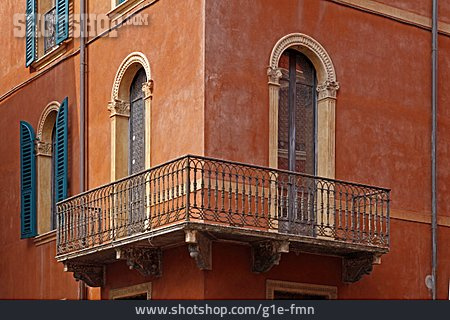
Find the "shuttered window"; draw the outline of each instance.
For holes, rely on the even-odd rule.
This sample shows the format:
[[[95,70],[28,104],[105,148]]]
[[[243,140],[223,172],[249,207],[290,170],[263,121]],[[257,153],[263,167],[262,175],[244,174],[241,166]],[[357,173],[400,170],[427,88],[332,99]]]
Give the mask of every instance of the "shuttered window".
[[[63,42],[64,41],[68,38],[69,30],[69,0],[56,0],[56,43],[57,45]]]
[[[45,2],[41,5],[38,1],[42,0],[26,0],[26,67],[29,67],[35,60],[51,50],[56,45],[63,43],[69,37],[69,0],[54,0],[55,7],[50,9],[47,7],[54,4],[45,4]],[[39,17],[44,20],[44,28],[40,31],[45,40],[36,39],[37,31],[37,26],[40,22],[37,18]],[[40,13],[39,10],[45,11]]]
[[[55,131],[55,145],[56,149],[54,153],[55,155],[54,165],[55,169],[55,201],[58,202],[63,200],[67,198],[68,192],[68,100],[69,99],[65,98],[61,105],[57,115]]]
[[[21,176],[21,239],[31,238],[37,235],[36,218],[36,162],[34,148],[35,137],[34,132],[30,124],[22,121],[20,124],[20,154]]]
[[[30,66],[34,62],[36,58],[36,44],[35,40],[36,30],[36,0],[27,0],[26,3],[26,67]]]

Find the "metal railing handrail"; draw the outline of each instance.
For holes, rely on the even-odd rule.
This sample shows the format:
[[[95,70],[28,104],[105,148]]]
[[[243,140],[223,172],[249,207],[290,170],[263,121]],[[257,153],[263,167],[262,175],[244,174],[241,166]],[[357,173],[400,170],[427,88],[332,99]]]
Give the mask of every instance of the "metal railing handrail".
[[[317,180],[321,180],[331,182],[335,182],[358,187],[376,189],[386,192],[390,192],[392,189],[366,184],[358,183],[350,181],[346,181],[338,179],[334,179],[297,172],[274,168],[261,166],[262,165],[249,164],[236,161],[218,159],[218,158],[203,156],[199,156],[190,154],[186,154],[169,161],[160,164],[153,167],[119,179],[96,187],[88,190],[82,193],[76,194],[57,203],[57,205],[63,204],[77,198],[99,190],[103,188],[108,187],[133,178],[161,168],[182,160],[187,160],[191,158],[209,161],[213,161],[236,165],[262,170],[268,170],[291,175],[297,175]]]

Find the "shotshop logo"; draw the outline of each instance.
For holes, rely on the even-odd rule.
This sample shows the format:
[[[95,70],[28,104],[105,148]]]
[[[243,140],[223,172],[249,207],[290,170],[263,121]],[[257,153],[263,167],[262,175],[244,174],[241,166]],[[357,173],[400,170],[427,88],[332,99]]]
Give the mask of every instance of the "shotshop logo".
[[[118,31],[116,27],[123,25],[140,26],[149,26],[149,15],[146,14],[139,13],[125,18],[120,16],[116,18],[105,14],[88,14],[84,15],[76,14],[70,15],[69,21],[70,25],[70,35],[74,38],[79,38],[81,33],[80,22],[82,16],[85,17],[86,25],[86,37],[90,38],[99,36],[112,37],[118,37]],[[28,21],[35,24],[33,37],[50,37],[54,31],[56,21],[60,21],[56,15],[51,15],[47,14],[42,14],[28,15]],[[26,38],[26,28],[27,14],[13,14],[13,36],[19,38]]]

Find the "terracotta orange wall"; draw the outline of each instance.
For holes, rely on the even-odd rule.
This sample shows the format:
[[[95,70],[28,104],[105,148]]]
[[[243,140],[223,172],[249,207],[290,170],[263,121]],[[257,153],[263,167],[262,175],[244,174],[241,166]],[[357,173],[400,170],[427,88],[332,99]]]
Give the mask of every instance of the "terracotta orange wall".
[[[18,93],[1,102],[0,105],[3,115],[0,119],[0,127],[5,137],[3,142],[0,146],[1,159],[0,168],[1,181],[0,186],[0,201],[1,205],[0,220],[0,254],[2,258],[0,262],[0,299],[77,299],[77,285],[71,274],[64,273],[62,264],[57,263],[54,257],[56,253],[56,242],[36,247],[32,240],[20,240],[20,157],[19,124],[21,120],[29,122],[37,132],[38,121],[46,105],[52,101],[61,101],[67,96],[69,100],[69,194],[79,193],[78,165],[79,135],[77,85],[78,81],[75,75],[78,68],[78,62],[75,58],[61,64],[52,71],[25,87]]]
[[[141,51],[149,58],[155,86],[152,113],[152,123],[155,133],[152,137],[152,164],[156,164],[186,153],[203,154],[203,88],[202,1],[186,1],[164,0],[143,11],[149,16],[150,26],[125,26],[119,29],[119,37],[115,39],[103,38],[88,45],[87,52],[88,59],[87,148],[88,187],[92,187],[109,181],[110,145],[110,120],[107,108],[115,74],[122,60],[131,52]],[[1,38],[2,47],[10,50],[8,54],[2,54],[0,58],[0,96],[11,88],[36,75],[41,74],[19,91],[0,101],[0,105],[3,115],[0,120],[0,128],[9,135],[0,148],[2,159],[0,166],[2,180],[0,184],[0,201],[2,208],[0,215],[1,234],[0,239],[2,259],[0,269],[0,280],[3,284],[0,289],[0,298],[77,298],[77,286],[71,273],[62,273],[63,266],[55,261],[55,243],[36,248],[31,240],[20,240],[20,175],[19,152],[19,120],[26,120],[36,130],[41,113],[49,102],[69,97],[69,195],[79,194],[79,55],[75,56],[61,63],[49,72],[44,71],[36,72],[24,67],[24,39],[17,39],[12,37],[12,15],[16,12],[24,12],[25,2],[16,3],[9,1],[0,7],[0,13],[11,20],[3,19],[0,23],[1,30],[11,30],[11,34]],[[110,10],[110,1],[88,1],[92,13],[104,13]],[[78,40],[71,40],[66,54],[70,54],[78,44]],[[73,3],[77,12],[78,0]],[[46,272],[51,272],[52,276],[46,276]]]
[[[88,155],[89,186],[93,187],[110,181],[110,121],[108,108],[115,75],[123,60],[132,52],[139,51],[145,54],[149,61],[154,85],[152,105],[151,163],[155,165],[188,153],[203,154],[203,57],[202,32],[203,28],[202,1],[191,0],[187,1],[165,0],[156,3],[141,13],[149,15],[149,26],[124,26],[119,30],[117,38],[104,38],[88,46],[89,67],[88,86],[89,90],[88,133],[89,140]],[[92,10],[100,10],[91,2]]]
[[[393,207],[418,211],[430,211],[430,183],[428,178],[430,174],[430,109],[431,93],[430,46],[431,36],[429,32],[384,18],[341,6],[325,1],[235,1],[228,3],[207,0],[206,17],[206,57],[205,152],[209,155],[262,164],[268,164],[268,90],[266,70],[271,51],[277,40],[289,33],[300,32],[310,35],[321,43],[329,53],[334,63],[341,88],[338,93],[336,123],[336,176],[341,179],[383,186],[392,188]],[[443,43],[441,56],[444,63],[445,50],[449,37],[441,37]],[[246,15],[233,14],[239,9],[245,11]],[[445,101],[442,93],[440,97],[442,111]],[[449,123],[447,118],[441,117],[441,123]],[[445,77],[441,82],[444,90]]]
[[[264,165],[268,164],[268,82],[266,71],[273,46],[284,35],[295,32],[304,33],[314,38],[323,45],[332,58],[340,85],[336,107],[336,178],[392,188],[392,209],[410,211],[412,216],[431,215],[430,141],[431,125],[431,32],[326,1],[307,0],[289,1],[258,1],[238,0],[230,2],[211,0],[206,2],[205,143],[205,155]],[[343,290],[344,296],[371,297],[391,294],[374,281],[392,282],[392,296],[405,296],[428,297],[424,284],[425,275],[431,273],[431,230],[429,224],[416,224],[397,220],[392,223],[392,252],[382,260],[393,261],[376,268],[384,277],[378,277],[376,273],[367,280]],[[440,35],[439,142],[439,215],[450,216],[450,204],[445,199],[450,183],[448,166],[449,154],[445,138],[449,133],[450,119],[446,105],[450,97],[445,87],[449,77],[450,37]],[[447,238],[450,231],[449,227],[442,227],[439,245],[441,249],[439,269],[444,275],[439,281],[441,298],[448,287],[448,271],[450,267],[445,251],[448,246]],[[426,7],[419,1],[395,3],[402,8],[408,4],[411,11],[425,14]],[[404,268],[407,259],[414,259],[415,267],[408,271],[407,276],[399,280],[395,271]],[[441,11],[448,14],[449,4],[441,4]],[[396,237],[409,238],[407,242]],[[396,281],[400,289],[394,289]],[[247,12],[242,15],[235,12]]]

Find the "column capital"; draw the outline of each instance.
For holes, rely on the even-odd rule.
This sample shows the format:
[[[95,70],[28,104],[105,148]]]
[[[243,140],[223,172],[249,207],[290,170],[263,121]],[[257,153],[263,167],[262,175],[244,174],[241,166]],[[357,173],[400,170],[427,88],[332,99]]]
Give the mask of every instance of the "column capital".
[[[278,68],[268,67],[267,72],[269,83],[269,85],[272,85],[279,86],[281,77],[282,77],[282,73],[280,69]]]
[[[318,84],[317,88],[318,96],[318,100],[326,99],[327,98],[336,99],[336,94],[340,87],[339,83],[335,81],[328,81],[328,80],[320,84]]]
[[[144,99],[152,98],[153,92],[154,84],[153,80],[150,80],[142,84],[142,90],[144,93]]]
[[[40,141],[41,140],[36,140],[35,145],[35,152],[37,156],[46,156],[51,157],[52,155],[52,143],[48,142]]]
[[[108,103],[108,110],[110,111],[110,115],[111,117],[116,116],[130,117],[130,103],[122,100],[117,99]]]

